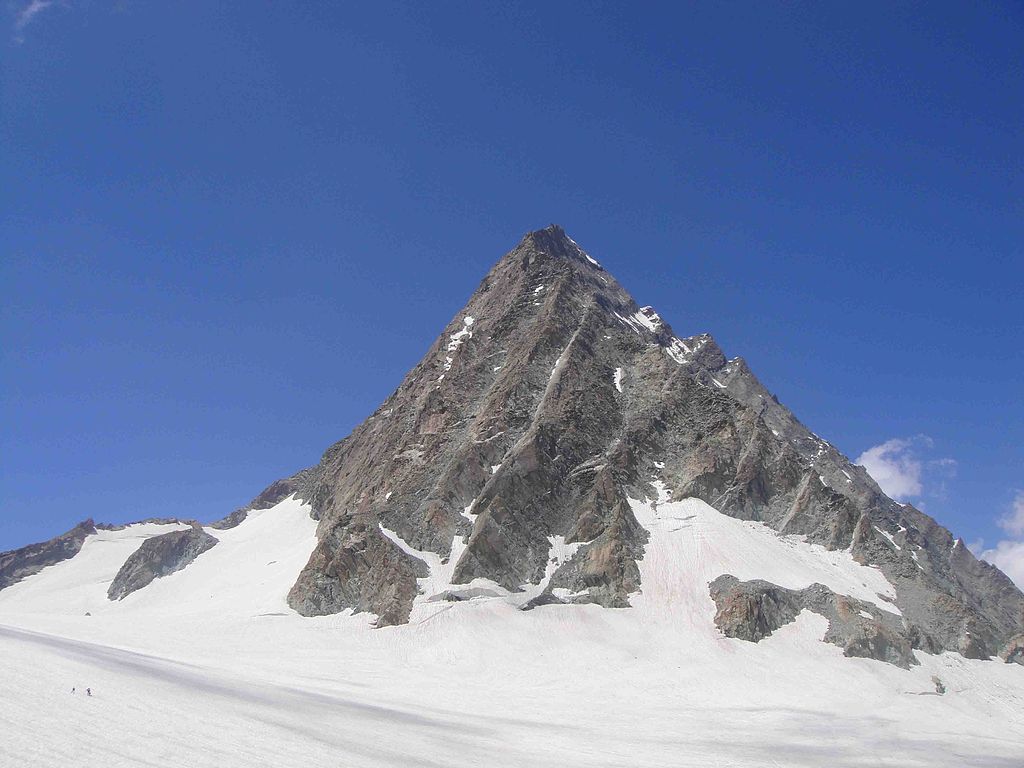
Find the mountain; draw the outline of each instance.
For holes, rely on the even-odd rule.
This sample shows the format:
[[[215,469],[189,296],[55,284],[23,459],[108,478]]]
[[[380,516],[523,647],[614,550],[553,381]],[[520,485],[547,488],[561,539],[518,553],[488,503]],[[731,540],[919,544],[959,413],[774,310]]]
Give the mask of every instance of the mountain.
[[[807,429],[763,387],[741,358],[727,359],[710,335],[679,338],[652,307],[642,307],[562,230],[555,226],[530,234],[493,268],[467,303],[390,398],[347,438],[329,448],[300,491],[320,521],[318,547],[290,594],[288,603],[303,616],[333,613],[348,608],[376,613],[380,625],[407,622],[426,562],[417,550],[455,561],[450,583],[454,587],[480,580],[514,592],[525,584],[544,584],[538,602],[592,602],[623,609],[641,585],[637,566],[648,536],[630,509],[629,499],[658,498],[658,483],[674,498],[699,498],[726,515],[762,522],[783,534],[794,534],[832,550],[849,550],[857,562],[878,567],[895,589],[894,601],[908,625],[899,628],[865,622],[850,631],[934,652],[952,649],[972,658],[991,657],[1024,628],[1024,596],[998,569],[976,560],[963,543],[920,511],[887,498],[865,472]],[[574,549],[574,555],[547,575],[553,538]]]
[[[0,555],[0,640],[39,651],[38,631],[53,648],[91,662],[100,651],[81,642],[138,649],[173,658],[200,656],[218,670],[274,669],[283,680],[329,679],[356,664],[358,679],[389,687],[396,678],[385,671],[416,657],[422,693],[393,693],[418,711],[439,697],[462,714],[517,706],[493,691],[523,691],[524,682],[492,678],[491,670],[515,670],[578,692],[583,677],[612,688],[636,710],[641,687],[672,722],[686,722],[677,692],[714,702],[700,727],[726,729],[749,692],[770,731],[779,727],[774,715],[808,704],[852,718],[850,742],[863,753],[873,729],[931,728],[936,745],[948,738],[1010,764],[1024,752],[1024,670],[987,659],[1024,663],[1024,596],[1008,578],[921,511],[888,498],[869,475],[804,426],[764,387],[741,358],[728,358],[709,334],[680,337],[653,308],[640,305],[557,225],[529,234],[498,263],[393,394],[351,434],[326,450],[319,464],[272,484],[252,502],[207,527],[186,518],[110,527],[87,521],[60,538]],[[733,736],[754,745],[730,764],[762,765],[767,731],[747,722]],[[581,699],[553,694],[548,722],[565,723]],[[788,752],[790,764],[844,764],[835,752]],[[943,710],[906,703],[907,688],[943,697]],[[131,669],[161,681],[185,679],[133,657]],[[541,764],[538,753],[510,751],[494,764]],[[935,765],[964,756],[943,746],[927,753]],[[232,677],[231,695],[252,705],[254,693]],[[661,736],[650,735],[647,754],[662,758]],[[104,649],[105,664],[121,668],[128,662]],[[884,700],[891,719],[869,721]],[[635,714],[607,702],[623,723]],[[214,654],[208,644],[231,646],[231,655]],[[463,670],[457,686],[444,669]],[[275,709],[274,722],[297,724]],[[599,728],[588,743],[605,743]]]

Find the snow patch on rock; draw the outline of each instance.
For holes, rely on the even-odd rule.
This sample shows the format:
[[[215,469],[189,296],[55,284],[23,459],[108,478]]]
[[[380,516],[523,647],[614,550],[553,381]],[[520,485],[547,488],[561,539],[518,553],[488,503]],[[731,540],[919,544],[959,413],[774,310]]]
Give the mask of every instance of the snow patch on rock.
[[[454,355],[465,340],[471,339],[473,334],[472,329],[475,320],[474,316],[466,315],[463,321],[463,327],[458,331],[449,337],[449,342],[446,348],[448,354],[443,365],[443,370],[447,373],[451,368],[454,361]],[[439,381],[444,379],[445,374],[440,374]]]

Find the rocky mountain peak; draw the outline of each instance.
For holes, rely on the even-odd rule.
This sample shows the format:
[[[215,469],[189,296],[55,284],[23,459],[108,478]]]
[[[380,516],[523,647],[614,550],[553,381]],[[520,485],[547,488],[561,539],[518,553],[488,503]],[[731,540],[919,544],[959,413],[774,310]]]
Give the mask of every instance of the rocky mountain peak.
[[[547,256],[564,259],[579,263],[598,270],[603,270],[600,264],[586,253],[559,225],[553,224],[543,229],[534,231],[526,234],[512,254],[523,251],[535,256]]]
[[[642,306],[558,226],[528,233],[495,267],[395,393],[354,434],[327,450],[307,494],[320,521],[319,545],[290,594],[290,603],[302,614],[324,614],[351,608],[375,613],[379,624],[405,623],[417,601],[492,593],[525,595],[525,608],[563,601],[628,608],[631,595],[643,590],[638,567],[649,535],[631,508],[635,500],[697,497],[726,515],[751,520],[833,550],[848,550],[857,562],[879,567],[896,587],[895,601],[910,630],[889,640],[918,648],[992,654],[1020,628],[1024,598],[998,570],[977,563],[964,547],[951,548],[952,536],[921,512],[888,500],[866,473],[805,427],[757,379],[741,358],[728,359],[710,334],[680,337],[653,307]],[[432,595],[420,588],[429,577]]]
[[[561,603],[628,608],[647,590],[641,568],[650,548],[662,547],[699,515],[672,517],[690,503],[713,528],[725,518],[747,522],[777,539],[780,555],[797,546],[810,560],[828,562],[822,581],[795,588],[750,574],[712,572],[701,590],[718,604],[718,627],[729,636],[756,641],[809,609],[830,621],[828,639],[846,652],[912,667],[914,650],[953,651],[976,658],[1021,656],[1006,644],[1024,632],[1024,595],[997,569],[980,561],[925,513],[888,498],[866,472],[805,426],[762,385],[741,357],[728,358],[710,334],[678,336],[660,312],[638,302],[558,226],[530,232],[496,264],[396,390],[352,433],[327,449],[318,465],[270,485],[258,498],[212,526],[222,532],[246,522],[250,512],[298,497],[317,522],[317,544],[287,596],[290,607],[306,617],[350,611],[371,613],[380,627],[430,615],[437,602],[500,599],[526,610]],[[152,580],[188,567],[216,543],[198,528],[159,536],[126,565],[113,597],[146,590]],[[75,530],[46,544],[0,555],[0,588],[78,551],[89,530]],[[860,573],[854,582],[826,578],[838,566]],[[661,563],[673,579],[688,579],[683,563]],[[657,511],[678,501],[675,514]]]

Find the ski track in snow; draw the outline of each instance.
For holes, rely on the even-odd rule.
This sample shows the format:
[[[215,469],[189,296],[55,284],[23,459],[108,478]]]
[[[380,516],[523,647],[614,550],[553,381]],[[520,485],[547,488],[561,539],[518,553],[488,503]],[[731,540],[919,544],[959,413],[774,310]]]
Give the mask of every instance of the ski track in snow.
[[[0,592],[0,734],[0,766],[296,766],[635,766],[738,768],[742,766],[906,766],[1019,768],[1024,762],[1024,667],[917,653],[921,665],[908,671],[872,660],[843,658],[840,648],[820,642],[826,622],[807,612],[757,645],[723,637],[715,627],[707,582],[724,572],[798,588],[816,581],[893,611],[878,595],[892,589],[878,570],[855,563],[847,552],[830,552],[755,524],[724,516],[697,499],[674,500],[659,479],[656,501],[629,501],[635,517],[651,534],[640,566],[642,586],[625,611],[583,605],[517,610],[579,547],[551,535],[545,581],[523,592],[450,603],[428,601],[437,590],[473,586],[449,584],[452,570],[467,541],[457,535],[449,558],[416,550],[385,529],[394,543],[430,566],[408,626],[371,629],[368,613],[302,619],[287,608],[286,595],[314,546],[316,524],[305,505],[291,498],[227,531],[209,530],[220,542],[187,567],[113,604],[104,595],[119,566],[144,538],[180,527],[151,524],[89,536],[80,554]],[[931,675],[939,676],[949,692],[935,696]],[[462,514],[473,523],[472,504]]]

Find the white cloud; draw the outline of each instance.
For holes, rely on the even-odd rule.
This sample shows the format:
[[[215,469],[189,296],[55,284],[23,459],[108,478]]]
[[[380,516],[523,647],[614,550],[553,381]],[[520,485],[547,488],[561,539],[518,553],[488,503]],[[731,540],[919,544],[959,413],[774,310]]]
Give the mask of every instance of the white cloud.
[[[1017,491],[1008,513],[997,521],[998,525],[1014,538],[999,541],[995,547],[978,552],[982,547],[982,542],[972,543],[972,550],[980,558],[996,566],[1015,582],[1024,591],[1024,491]]]
[[[865,451],[856,459],[856,463],[863,466],[886,494],[898,501],[922,495],[922,464],[913,451],[915,441],[910,439],[894,438]]]
[[[21,10],[16,12],[14,25],[15,33],[15,40],[20,43],[24,39],[21,33],[32,23],[39,14],[54,5],[57,0],[32,0],[22,7]]]
[[[54,4],[55,0],[32,0],[16,15],[15,26],[16,30],[21,31],[30,24],[37,15]]]
[[[1018,491],[1011,505],[1010,512],[998,521],[999,526],[1012,536],[1020,537],[1024,537],[1024,491]]]
[[[924,434],[907,438],[894,438],[866,450],[856,459],[856,463],[863,466],[886,494],[899,502],[913,498],[920,509],[924,507],[921,497],[926,496],[933,499],[943,500],[946,496],[946,480],[955,476],[957,463],[953,458],[929,458],[925,456],[934,446],[933,440]]]
[[[986,550],[981,553],[980,558],[994,565],[1004,572],[1018,587],[1024,590],[1024,541],[1005,540],[998,542],[995,548]]]

